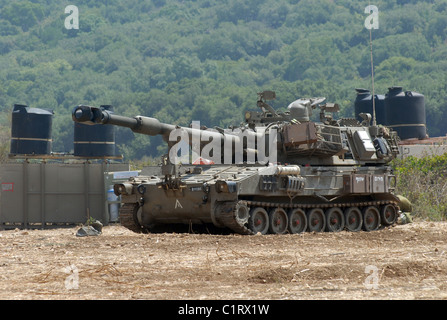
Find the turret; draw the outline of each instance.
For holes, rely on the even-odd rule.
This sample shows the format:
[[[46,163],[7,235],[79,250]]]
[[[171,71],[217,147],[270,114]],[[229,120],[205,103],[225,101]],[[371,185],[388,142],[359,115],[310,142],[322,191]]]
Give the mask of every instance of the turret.
[[[190,146],[192,152],[217,164],[254,164],[285,163],[303,165],[375,165],[389,163],[398,153],[398,138],[395,132],[385,127],[370,124],[370,114],[361,114],[364,120],[361,124],[355,119],[334,119],[334,115],[339,109],[339,105],[331,103],[322,103],[326,98],[299,99],[291,103],[284,113],[274,109],[265,101],[275,99],[276,95],[272,90],[258,93],[257,105],[262,111],[246,111],[245,116],[245,123],[225,129],[217,127],[210,129],[202,127],[195,121],[189,128],[163,123],[154,118],[141,116],[131,117],[124,117],[96,107],[81,105],[74,108],[72,115],[73,121],[88,124],[115,125],[130,128],[133,132],[152,136],[161,135],[168,144],[169,150],[169,162],[174,163],[190,163]],[[312,109],[320,108],[320,122],[311,121]]]

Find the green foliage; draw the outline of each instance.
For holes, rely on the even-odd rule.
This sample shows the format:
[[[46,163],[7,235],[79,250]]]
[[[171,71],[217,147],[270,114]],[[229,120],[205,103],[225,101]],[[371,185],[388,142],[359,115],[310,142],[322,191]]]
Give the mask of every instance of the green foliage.
[[[66,30],[64,26],[66,0],[0,0],[0,111],[10,113],[14,103],[26,103],[33,107],[53,109],[55,113],[53,124],[53,151],[68,152],[73,149],[73,125],[70,114],[73,107],[79,104],[101,105],[112,104],[118,114],[154,116],[165,122],[183,125],[199,120],[203,125],[224,127],[242,122],[244,109],[256,110],[256,92],[272,89],[277,91],[277,100],[273,101],[273,107],[283,109],[292,101],[300,97],[322,96],[341,105],[341,116],[353,116],[354,87],[370,87],[370,66],[369,33],[364,26],[366,3],[350,0],[333,1],[329,0],[183,0],[87,0],[74,3],[79,9],[79,30]],[[426,96],[428,130],[431,136],[447,134],[447,107],[445,100],[447,89],[447,0],[413,1],[380,0],[376,4],[380,13],[380,29],[373,31],[373,41],[376,83],[376,92],[384,94],[389,86],[398,85]],[[117,148],[127,159],[157,158],[167,149],[161,138],[135,136],[129,129],[116,129]]]
[[[438,155],[428,156],[421,158],[417,158],[412,156],[408,157],[403,160],[396,160],[396,171],[401,175],[409,175],[413,172],[419,172],[424,175],[431,174],[438,179],[443,179],[447,178],[447,153],[442,155]]]
[[[43,5],[38,3],[34,3],[29,1],[16,1],[2,8],[2,16],[4,20],[8,21],[11,25],[20,26],[23,31],[27,31],[36,24],[43,19],[44,15]]]
[[[408,157],[402,160],[394,160],[394,169],[397,179],[397,192],[408,198],[413,204],[415,216],[425,219],[434,220],[445,220],[447,216],[447,153],[439,156],[427,156],[422,158]]]
[[[7,161],[9,152],[10,150],[10,142],[11,134],[8,126],[7,123],[11,121],[11,117],[10,115],[5,113],[6,112],[0,112],[0,163],[3,163]]]

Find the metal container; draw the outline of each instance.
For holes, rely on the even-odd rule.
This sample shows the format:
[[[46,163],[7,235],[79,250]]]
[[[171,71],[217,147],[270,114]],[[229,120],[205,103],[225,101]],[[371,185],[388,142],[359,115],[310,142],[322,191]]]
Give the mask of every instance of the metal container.
[[[371,93],[368,89],[356,88],[357,96],[354,103],[355,115],[358,120],[362,122],[362,118],[358,115],[361,113],[370,113],[373,117],[373,101]],[[386,125],[387,123],[386,119],[385,104],[385,95],[374,95],[374,99],[376,115],[376,120],[377,124]]]
[[[15,104],[12,114],[11,141],[10,153],[15,155],[19,154],[36,155],[43,155],[51,153],[52,145],[52,125],[53,111],[36,108],[31,108],[25,105]]]
[[[413,138],[422,139],[426,138],[427,134],[426,129],[426,124],[425,101],[423,95],[412,91],[403,91],[402,87],[394,86],[396,87],[391,87],[385,97],[385,104],[387,123],[388,126],[394,129],[402,140]]]
[[[115,178],[115,173],[126,174],[129,169],[129,164],[119,163],[91,163],[87,161],[83,163],[56,163],[44,161],[30,163],[25,161],[21,162],[2,163],[0,167],[1,186],[0,191],[0,229],[20,227],[27,228],[36,228],[53,227],[57,225],[69,225],[85,223],[89,217],[100,220],[105,226],[114,218],[109,206],[115,203],[108,200],[108,195],[107,191],[112,183],[124,180]],[[129,174],[138,175],[138,173],[130,172]]]
[[[114,126],[87,125],[85,124],[74,122],[74,155],[82,157],[100,157],[115,156],[115,130]],[[100,106],[101,110],[113,112],[113,106],[104,105]]]

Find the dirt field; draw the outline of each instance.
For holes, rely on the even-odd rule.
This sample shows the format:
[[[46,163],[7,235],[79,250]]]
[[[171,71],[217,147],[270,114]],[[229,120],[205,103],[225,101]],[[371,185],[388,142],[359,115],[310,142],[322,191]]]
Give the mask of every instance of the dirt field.
[[[221,235],[174,233],[148,234],[135,234],[120,226],[105,226],[102,235],[95,237],[75,237],[78,228],[43,230],[17,230],[0,231],[0,299],[224,299],[447,299],[447,222],[418,222],[373,232],[309,233],[298,235],[262,236]]]

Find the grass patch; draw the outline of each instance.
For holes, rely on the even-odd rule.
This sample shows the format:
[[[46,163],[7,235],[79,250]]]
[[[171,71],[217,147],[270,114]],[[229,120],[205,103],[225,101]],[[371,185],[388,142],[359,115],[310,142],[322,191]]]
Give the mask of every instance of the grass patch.
[[[397,159],[393,161],[393,166],[397,179],[396,192],[408,198],[413,203],[413,214],[415,218],[433,221],[445,221],[447,218],[447,153],[439,156],[435,155],[418,158],[411,156],[404,159]]]

